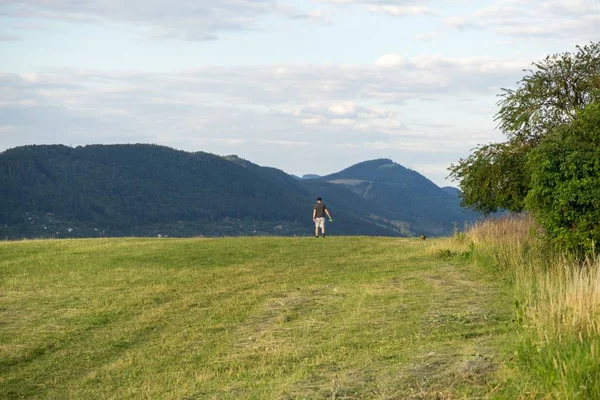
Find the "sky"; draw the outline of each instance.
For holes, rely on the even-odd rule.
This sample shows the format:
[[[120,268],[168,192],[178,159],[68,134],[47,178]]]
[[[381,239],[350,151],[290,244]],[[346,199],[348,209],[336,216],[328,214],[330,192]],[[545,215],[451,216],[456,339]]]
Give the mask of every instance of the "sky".
[[[22,1],[0,0],[0,151],[27,144],[63,144],[73,146],[90,144],[153,143],[187,151],[202,151],[223,155],[235,154],[258,164],[278,168],[292,174],[331,174],[359,162],[377,158],[389,158],[424,175],[440,186],[458,185],[447,178],[449,165],[466,156],[478,145],[505,140],[494,119],[501,88],[515,88],[531,64],[550,54],[576,51],[576,46],[600,40],[600,0],[288,0],[38,0]]]

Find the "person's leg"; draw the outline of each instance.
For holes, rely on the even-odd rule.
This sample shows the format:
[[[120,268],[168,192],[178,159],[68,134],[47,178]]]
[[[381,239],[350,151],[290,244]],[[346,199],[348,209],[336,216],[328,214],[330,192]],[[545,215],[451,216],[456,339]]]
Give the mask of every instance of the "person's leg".
[[[325,218],[323,218],[323,221],[321,227],[323,239],[325,236]]]

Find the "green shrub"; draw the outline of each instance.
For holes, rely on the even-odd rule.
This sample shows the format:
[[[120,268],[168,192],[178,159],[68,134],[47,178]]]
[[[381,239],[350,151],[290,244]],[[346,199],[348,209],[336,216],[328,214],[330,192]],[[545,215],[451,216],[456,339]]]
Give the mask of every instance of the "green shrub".
[[[581,254],[594,251],[594,244],[600,242],[600,104],[596,103],[588,106],[578,114],[572,123],[556,128],[551,135],[544,138],[528,157],[528,166],[532,173],[531,189],[526,199],[527,209],[532,212],[537,222],[544,227],[550,238],[562,248]]]

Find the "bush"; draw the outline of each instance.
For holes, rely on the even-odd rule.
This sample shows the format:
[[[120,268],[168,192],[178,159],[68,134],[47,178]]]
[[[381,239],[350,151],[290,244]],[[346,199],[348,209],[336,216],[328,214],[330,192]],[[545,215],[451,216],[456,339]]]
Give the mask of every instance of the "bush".
[[[526,199],[527,209],[532,212],[537,222],[544,228],[551,239],[562,248],[581,254],[592,252],[596,243],[600,242],[600,104],[591,104],[579,113],[572,123],[556,128],[552,134],[543,139],[540,143],[528,156],[528,166],[531,171],[531,189]]]

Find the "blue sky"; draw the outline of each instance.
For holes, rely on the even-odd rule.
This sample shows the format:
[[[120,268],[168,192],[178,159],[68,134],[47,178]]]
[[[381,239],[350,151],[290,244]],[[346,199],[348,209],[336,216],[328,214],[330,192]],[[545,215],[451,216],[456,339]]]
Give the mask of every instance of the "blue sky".
[[[548,54],[566,51],[600,38],[600,1],[592,0],[525,1],[521,0],[458,1],[412,0],[309,0],[287,1],[265,0],[147,0],[143,1],[95,0],[80,2],[68,0],[33,0],[24,2],[0,0],[0,150],[27,144],[156,143],[189,151],[207,151],[222,155],[235,154],[260,164],[276,167],[295,174],[327,174],[368,159],[386,157],[418,171],[440,185],[446,185],[447,165],[467,155],[475,145],[504,139],[495,128],[496,96],[502,87],[514,87],[528,65]]]

